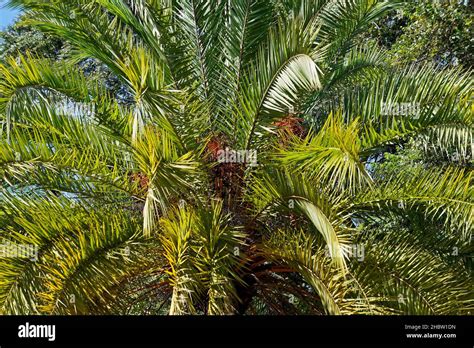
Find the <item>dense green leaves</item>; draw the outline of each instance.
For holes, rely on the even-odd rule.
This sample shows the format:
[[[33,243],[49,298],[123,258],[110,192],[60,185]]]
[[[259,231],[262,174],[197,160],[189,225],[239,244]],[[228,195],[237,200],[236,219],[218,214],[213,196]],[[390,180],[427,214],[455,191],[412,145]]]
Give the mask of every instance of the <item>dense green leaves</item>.
[[[440,70],[431,65],[392,66],[387,52],[373,45],[361,45],[357,38],[376,21],[400,6],[398,1],[358,0],[337,1],[261,0],[210,1],[192,0],[73,0],[69,1],[11,0],[14,5],[23,6],[28,13],[26,23],[71,45],[70,59],[54,61],[28,53],[6,59],[0,66],[0,238],[13,247],[0,255],[0,314],[42,314],[151,313],[223,315],[240,313],[385,314],[464,314],[472,312],[472,261],[473,200],[472,167],[466,161],[397,166],[385,152],[416,142],[424,153],[472,156],[472,74],[460,69]],[[128,99],[116,98],[96,76],[87,74],[79,63],[85,59],[100,63],[119,81]],[[35,247],[36,257],[22,257],[11,252],[20,245]]]

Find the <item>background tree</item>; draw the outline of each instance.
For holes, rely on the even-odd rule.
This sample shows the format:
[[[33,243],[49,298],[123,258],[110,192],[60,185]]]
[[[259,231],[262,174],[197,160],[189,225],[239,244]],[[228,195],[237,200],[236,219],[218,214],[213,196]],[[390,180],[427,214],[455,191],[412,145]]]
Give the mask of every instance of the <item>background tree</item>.
[[[73,60],[72,48],[66,41],[58,37],[44,33],[28,23],[30,19],[28,13],[20,15],[14,24],[8,27],[4,31],[0,31],[0,61],[5,62],[7,58],[16,57],[18,58],[28,54],[37,57],[46,58],[57,61],[68,60]],[[129,96],[126,89],[117,77],[104,65],[94,58],[84,58],[71,62],[77,64],[87,77],[90,75],[103,83],[106,88],[111,91],[120,102],[124,103],[128,103]]]
[[[7,57],[16,56],[29,52],[34,55],[40,56],[45,58],[58,59],[67,54],[67,49],[65,46],[63,41],[50,35],[45,34],[31,26],[21,25],[21,19],[11,26],[0,32],[0,59],[3,63]]]
[[[455,66],[461,64],[467,69],[472,68],[474,63],[472,55],[473,48],[472,33],[472,28],[474,24],[474,3],[470,0],[442,0],[436,1],[423,0],[419,1],[409,1],[400,9],[391,13],[384,18],[375,23],[370,35],[374,39],[382,46],[389,49],[394,61],[403,64],[414,62],[434,62],[443,67],[448,65]]]

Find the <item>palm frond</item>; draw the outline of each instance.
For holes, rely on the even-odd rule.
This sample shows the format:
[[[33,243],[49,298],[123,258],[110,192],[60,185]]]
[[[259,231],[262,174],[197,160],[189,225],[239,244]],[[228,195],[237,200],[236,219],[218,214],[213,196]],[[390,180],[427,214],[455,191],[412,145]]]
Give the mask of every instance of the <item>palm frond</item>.
[[[321,234],[328,248],[333,261],[342,271],[346,270],[346,266],[345,257],[347,257],[348,229],[344,222],[344,216],[339,215],[337,209],[338,204],[341,204],[341,198],[337,195],[332,195],[321,187],[315,186],[315,182],[309,180],[303,175],[296,175],[293,173],[276,172],[274,175],[261,178],[256,177],[250,186],[247,199],[250,200],[257,211],[256,219],[263,214],[270,214],[273,210],[278,209],[288,212],[299,214],[306,217],[313,225],[317,232]]]
[[[256,137],[264,130],[263,126],[267,126],[282,113],[271,112],[271,108],[281,110],[287,107],[293,106],[296,112],[302,92],[307,92],[319,88],[319,71],[315,62],[317,58],[317,52],[312,46],[317,34],[317,27],[305,30],[300,22],[296,21],[285,27],[280,26],[270,32],[267,44],[261,48],[254,64],[251,65],[249,73],[244,79],[240,88],[242,92],[236,110],[234,127],[230,128],[237,134],[231,134],[231,138],[238,137],[238,147],[244,149],[250,149]],[[227,124],[233,124],[230,120]]]
[[[380,212],[387,209],[401,213],[406,209],[423,212],[428,219],[439,219],[447,225],[451,225],[458,231],[460,239],[468,240],[471,236],[474,212],[472,177],[472,172],[461,169],[450,168],[444,171],[429,171],[419,170],[415,173],[408,174],[402,171],[399,175],[388,178],[386,182],[364,193],[355,199],[350,209],[354,209],[362,214],[369,212],[373,209]]]
[[[311,179],[321,181],[342,192],[355,192],[366,186],[371,184],[372,180],[366,170],[361,160],[361,145],[359,137],[360,126],[358,118],[346,126],[343,122],[341,115],[330,115],[326,121],[325,125],[319,130],[317,134],[311,133],[304,139],[296,137],[288,144],[276,149],[274,157],[284,166],[289,166],[296,172],[305,172]]]

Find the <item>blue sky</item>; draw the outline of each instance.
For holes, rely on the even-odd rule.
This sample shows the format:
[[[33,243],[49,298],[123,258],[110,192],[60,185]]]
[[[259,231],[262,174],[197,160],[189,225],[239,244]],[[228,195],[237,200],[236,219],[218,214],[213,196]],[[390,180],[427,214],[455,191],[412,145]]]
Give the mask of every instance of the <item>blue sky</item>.
[[[14,19],[15,19],[19,12],[18,10],[13,10],[4,7],[6,2],[5,0],[0,0],[0,30],[4,29],[4,28],[13,23]]]

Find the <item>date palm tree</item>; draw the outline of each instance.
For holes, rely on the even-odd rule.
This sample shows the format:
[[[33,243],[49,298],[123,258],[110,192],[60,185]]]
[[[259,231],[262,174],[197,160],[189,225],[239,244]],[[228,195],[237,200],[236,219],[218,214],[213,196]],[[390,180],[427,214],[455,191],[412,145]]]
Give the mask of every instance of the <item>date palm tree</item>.
[[[400,172],[380,178],[373,175],[373,164],[388,148],[414,138],[439,151],[453,148],[466,155],[472,154],[472,75],[459,69],[440,71],[431,66],[390,67],[381,49],[365,45],[357,38],[377,19],[399,6],[397,1],[361,0],[93,0],[11,0],[10,5],[23,7],[30,14],[29,21],[43,31],[66,40],[72,46],[73,58],[56,62],[27,54],[0,65],[0,235],[3,241],[0,259],[0,313],[5,314],[299,314],[466,314],[472,312],[472,233],[474,212],[472,171],[453,162],[449,167]],[[86,75],[76,63],[92,58],[118,77],[127,90],[128,100],[116,99],[99,79]],[[23,246],[34,246],[32,256],[17,253]],[[402,103],[411,107],[395,112]]]

